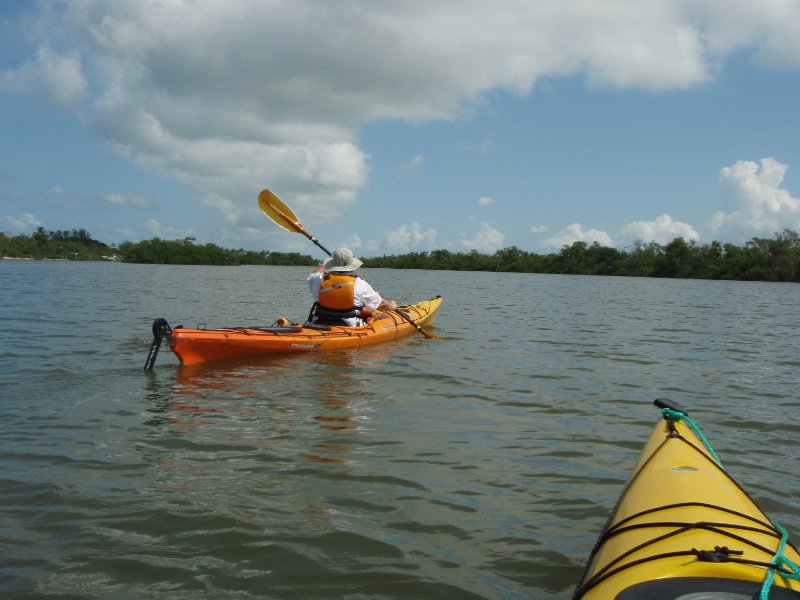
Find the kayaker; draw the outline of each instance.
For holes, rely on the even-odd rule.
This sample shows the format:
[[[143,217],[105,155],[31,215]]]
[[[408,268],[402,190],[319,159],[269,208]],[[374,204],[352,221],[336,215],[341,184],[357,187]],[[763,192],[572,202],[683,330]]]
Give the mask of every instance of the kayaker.
[[[331,257],[311,272],[307,278],[310,290],[315,301],[311,311],[310,321],[314,323],[359,326],[376,311],[394,310],[398,307],[394,300],[383,298],[374,290],[370,284],[354,272],[364,263],[355,257],[350,249],[342,247],[334,251]]]

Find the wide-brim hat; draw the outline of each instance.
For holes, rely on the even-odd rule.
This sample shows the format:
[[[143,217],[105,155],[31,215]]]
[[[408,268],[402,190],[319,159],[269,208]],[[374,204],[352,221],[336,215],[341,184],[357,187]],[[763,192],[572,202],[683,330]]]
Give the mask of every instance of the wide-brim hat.
[[[323,266],[326,271],[337,272],[347,272],[356,270],[364,263],[354,256],[351,250],[347,248],[339,248],[333,252],[330,258],[323,263]]]

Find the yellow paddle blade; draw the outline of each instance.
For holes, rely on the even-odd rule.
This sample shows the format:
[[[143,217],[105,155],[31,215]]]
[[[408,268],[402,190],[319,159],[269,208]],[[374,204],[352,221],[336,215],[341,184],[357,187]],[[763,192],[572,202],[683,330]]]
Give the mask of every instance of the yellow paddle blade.
[[[274,222],[279,226],[287,231],[299,233],[305,236],[320,248],[329,256],[331,255],[330,251],[323,246],[305,229],[296,216],[277,196],[268,189],[265,189],[260,192],[258,199],[261,210]]]
[[[268,189],[264,189],[259,193],[258,200],[260,209],[272,220],[280,227],[288,231],[293,232],[305,233],[296,216],[275,194]]]

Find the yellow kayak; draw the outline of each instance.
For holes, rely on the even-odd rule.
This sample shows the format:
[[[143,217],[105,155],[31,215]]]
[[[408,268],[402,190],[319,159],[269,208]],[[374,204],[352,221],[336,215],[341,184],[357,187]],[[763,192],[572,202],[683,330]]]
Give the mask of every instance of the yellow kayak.
[[[800,556],[783,529],[768,518],[750,497],[723,468],[702,434],[681,408],[667,400],[655,401],[664,414],[645,446],[610,519],[591,553],[585,575],[572,598],[614,600],[740,600],[767,598],[771,600],[800,599]]]

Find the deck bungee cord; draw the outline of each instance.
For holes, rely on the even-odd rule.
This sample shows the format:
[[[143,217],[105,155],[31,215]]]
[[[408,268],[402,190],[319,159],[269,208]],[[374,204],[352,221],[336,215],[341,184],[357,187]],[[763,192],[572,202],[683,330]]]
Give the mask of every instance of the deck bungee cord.
[[[760,600],[768,600],[769,592],[774,582],[776,573],[780,569],[783,577],[797,581],[800,581],[800,567],[785,556],[785,552],[788,542],[788,532],[779,524],[773,521],[773,525],[781,532],[781,538],[778,550],[775,554],[772,562],[774,566],[770,566],[761,589]],[[791,574],[785,575],[783,571],[784,568],[788,569]]]
[[[687,598],[702,591],[704,598],[750,597],[768,600],[773,590],[777,599],[800,598],[800,576],[797,550],[789,542],[786,530],[763,513],[748,494],[727,472],[700,427],[674,402],[661,398],[654,402],[661,410],[664,425],[656,427],[592,551],[582,580],[572,598],[611,598],[626,600],[644,597],[665,598]],[[665,498],[665,503],[653,505],[660,495]],[[693,561],[681,561],[680,557],[693,557]],[[653,537],[646,539],[647,531],[653,531]]]
[[[784,555],[788,539],[788,533],[777,521],[769,520],[774,532],[778,534],[780,540],[778,548],[770,563],[754,561],[734,560],[738,562],[768,567],[760,593],[760,600],[768,600],[769,592],[773,584],[776,572],[780,572],[783,577],[800,582],[800,568]],[[710,443],[697,425],[686,413],[671,406],[662,406],[662,415],[667,422],[684,421],[689,425],[723,471],[725,470],[722,464]],[[729,562],[735,559],[728,558]]]

